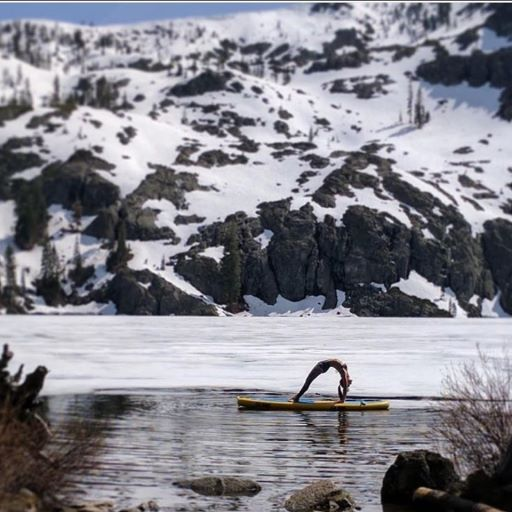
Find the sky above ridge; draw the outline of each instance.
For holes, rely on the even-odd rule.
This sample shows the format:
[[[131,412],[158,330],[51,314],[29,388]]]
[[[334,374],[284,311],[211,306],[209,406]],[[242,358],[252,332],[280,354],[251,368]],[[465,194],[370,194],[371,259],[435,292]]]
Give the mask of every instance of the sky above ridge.
[[[129,3],[118,1],[120,2],[96,3],[68,2],[57,2],[53,3],[43,2],[20,3],[0,2],[0,20],[13,20],[25,18],[39,18],[76,23],[100,25],[131,23],[175,18],[192,17],[220,16],[234,13],[278,9],[292,6],[292,3],[282,3],[267,2],[263,3],[241,2],[165,2],[155,3],[149,2]]]

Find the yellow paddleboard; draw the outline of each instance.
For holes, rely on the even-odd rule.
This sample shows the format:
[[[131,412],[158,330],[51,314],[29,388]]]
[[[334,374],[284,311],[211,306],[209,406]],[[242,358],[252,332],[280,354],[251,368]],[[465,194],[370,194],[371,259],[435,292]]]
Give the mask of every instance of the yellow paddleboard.
[[[273,397],[253,398],[246,396],[237,396],[238,407],[248,409],[271,410],[311,411],[380,411],[389,409],[389,402],[385,400],[366,400],[362,399],[354,400],[348,399],[343,403],[332,400],[320,400],[316,401],[302,398],[299,402],[290,402],[282,397]]]

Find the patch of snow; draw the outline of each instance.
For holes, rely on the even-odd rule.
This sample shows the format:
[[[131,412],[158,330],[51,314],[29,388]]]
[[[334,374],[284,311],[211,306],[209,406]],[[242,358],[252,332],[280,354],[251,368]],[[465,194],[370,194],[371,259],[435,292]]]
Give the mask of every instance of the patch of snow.
[[[41,314],[64,315],[115,315],[117,312],[116,306],[111,302],[105,304],[103,303],[91,302],[87,304],[75,306],[70,305],[55,307],[45,305],[43,301],[39,300],[35,302],[34,313]]]
[[[3,246],[10,242],[10,241],[14,235],[15,230],[16,220],[15,208],[16,206],[15,201],[11,200],[7,200],[9,201],[0,202],[0,243],[2,243],[2,254],[6,248]]]
[[[507,314],[503,309],[500,303],[501,292],[498,292],[495,297],[491,300],[484,298],[482,302],[482,316],[490,318],[511,318],[511,315]]]
[[[407,295],[428,300],[437,305],[440,309],[449,310],[451,300],[442,288],[432,283],[415,271],[411,271],[407,279],[401,278],[399,282],[391,285],[391,288],[397,288]]]
[[[269,244],[271,239],[272,239],[273,233],[271,230],[265,229],[259,236],[255,237],[255,240],[260,243],[261,247],[261,249],[265,249]]]
[[[215,246],[209,247],[205,249],[200,253],[199,254],[206,257],[213,259],[218,263],[220,263],[224,255],[224,246],[220,245],[221,246]]]
[[[330,315],[353,316],[348,309],[341,306],[345,300],[345,293],[341,291],[337,291],[337,306],[330,310],[324,310],[323,307],[325,300],[325,296],[309,296],[299,301],[291,301],[286,299],[279,295],[274,305],[270,305],[258,298],[250,295],[245,295],[244,299],[249,307],[249,312],[250,316],[287,316],[302,317],[314,315]]]

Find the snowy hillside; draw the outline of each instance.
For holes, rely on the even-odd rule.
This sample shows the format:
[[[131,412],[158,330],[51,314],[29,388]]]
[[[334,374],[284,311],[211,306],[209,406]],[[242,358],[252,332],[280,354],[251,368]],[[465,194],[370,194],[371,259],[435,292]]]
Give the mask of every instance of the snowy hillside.
[[[320,312],[377,316],[504,316],[512,314],[512,165],[509,137],[512,114],[512,9],[506,4],[358,4],[318,4],[218,18],[177,20],[126,26],[92,27],[32,20],[0,23],[0,195],[1,311],[44,313],[203,314],[274,314]]]

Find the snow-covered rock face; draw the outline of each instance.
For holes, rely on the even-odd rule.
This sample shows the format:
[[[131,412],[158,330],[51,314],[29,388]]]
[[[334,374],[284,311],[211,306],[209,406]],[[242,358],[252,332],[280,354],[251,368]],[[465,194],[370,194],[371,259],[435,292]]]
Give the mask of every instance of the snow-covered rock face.
[[[359,3],[318,4],[218,18],[175,20],[126,26],[92,27],[40,21],[0,22],[0,251],[15,247],[17,289],[13,298],[6,264],[3,260],[1,310],[64,311],[140,314],[223,314],[223,310],[240,311],[244,298],[249,311],[258,314],[326,310],[363,315],[481,315],[491,311],[512,314],[512,166],[508,132],[512,115],[512,77],[511,10],[508,5]],[[40,281],[42,244],[48,235],[61,259],[59,306],[53,309],[40,298],[49,294]],[[39,222],[31,219],[30,202],[46,205],[48,222],[35,206]],[[126,238],[129,252],[110,257],[121,246]],[[77,254],[85,270],[76,272]]]

